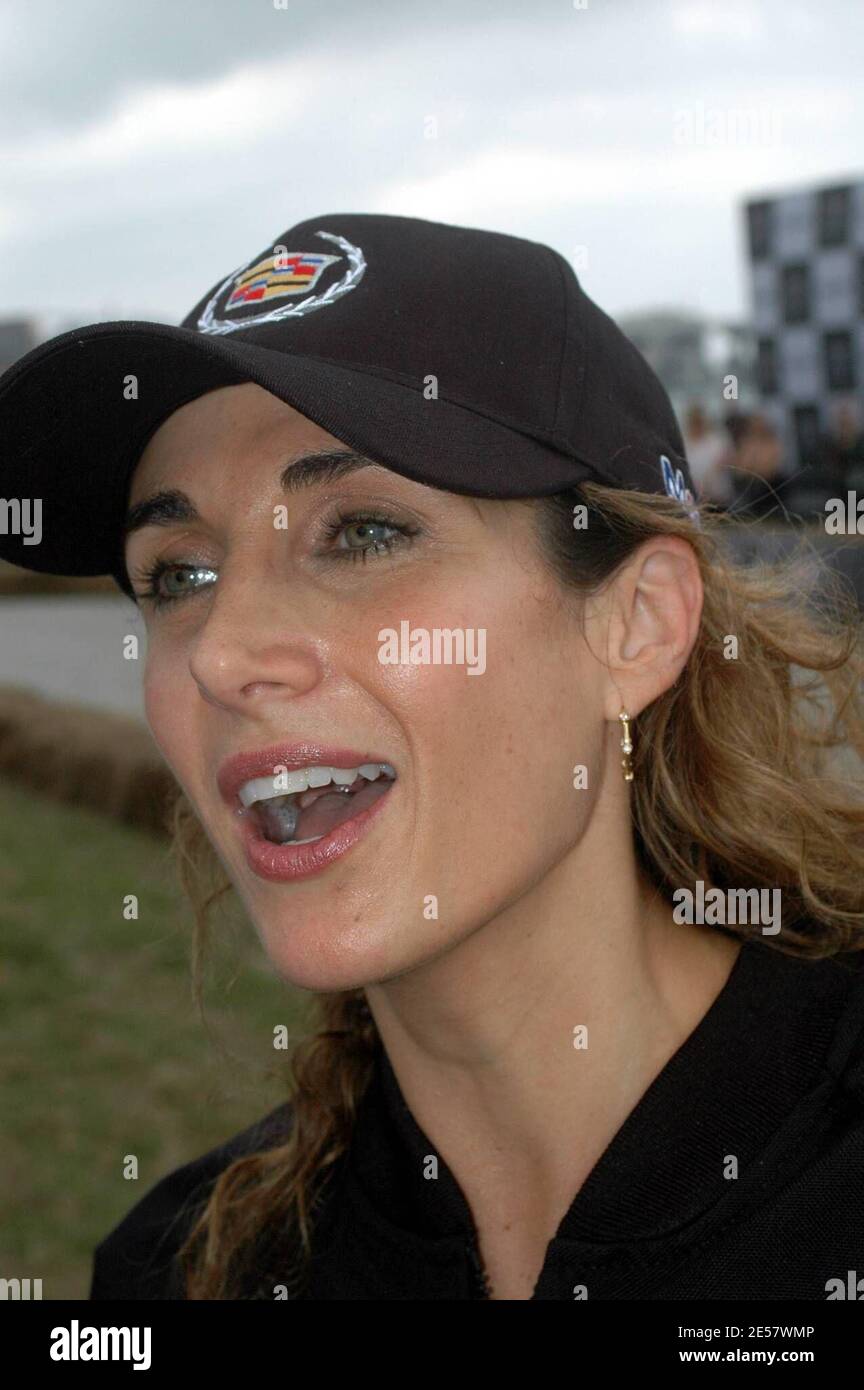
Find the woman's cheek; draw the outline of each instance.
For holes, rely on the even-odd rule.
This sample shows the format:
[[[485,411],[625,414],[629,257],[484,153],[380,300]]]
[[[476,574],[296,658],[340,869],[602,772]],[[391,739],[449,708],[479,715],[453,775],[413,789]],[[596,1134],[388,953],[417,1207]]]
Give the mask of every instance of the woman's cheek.
[[[184,725],[186,721],[181,692],[177,689],[176,672],[180,668],[177,663],[166,660],[161,653],[148,646],[143,676],[143,692],[145,715],[155,742],[175,774],[182,780],[182,768],[177,764],[183,747],[191,747],[185,735]]]

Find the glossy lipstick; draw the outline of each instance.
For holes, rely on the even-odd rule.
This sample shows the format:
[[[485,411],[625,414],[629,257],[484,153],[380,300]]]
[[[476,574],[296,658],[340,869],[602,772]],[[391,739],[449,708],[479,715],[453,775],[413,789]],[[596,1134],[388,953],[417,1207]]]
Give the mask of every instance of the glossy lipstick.
[[[390,799],[395,782],[368,808],[312,843],[279,845],[265,838],[252,808],[244,809],[239,802],[239,788],[253,778],[275,776],[275,769],[283,767],[290,771],[314,764],[340,768],[351,768],[367,763],[393,763],[383,756],[345,748],[336,748],[313,743],[293,743],[234,755],[222,764],[216,777],[221,797],[237,816],[248,866],[256,875],[269,881],[284,882],[307,878],[324,870],[362,838],[374,818]]]

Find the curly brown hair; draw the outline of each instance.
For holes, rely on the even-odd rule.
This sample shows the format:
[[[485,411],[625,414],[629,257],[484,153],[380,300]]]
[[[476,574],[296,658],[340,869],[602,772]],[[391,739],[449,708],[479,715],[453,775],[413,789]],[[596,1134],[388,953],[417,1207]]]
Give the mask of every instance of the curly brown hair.
[[[783,930],[766,944],[789,954],[818,958],[864,948],[864,810],[860,761],[864,756],[864,655],[861,617],[853,595],[822,565],[805,535],[789,557],[770,564],[736,564],[728,546],[730,519],[703,504],[697,530],[673,499],[586,483],[566,492],[520,502],[536,509],[538,555],[578,600],[598,593],[639,545],[657,535],[682,537],[693,547],[704,586],[704,605],[696,642],[680,678],[634,720],[633,834],[640,862],[666,895],[695,878],[720,889],[774,885],[782,890]],[[314,1217],[337,1163],[347,1152],[355,1115],[371,1077],[378,1035],[362,989],[314,996],[317,1026],[296,1045],[290,1059],[291,1127],[285,1143],[238,1159],[220,1174],[188,1233],[179,1255],[188,1299],[244,1298],[267,1231],[293,1232],[299,1257],[289,1276],[291,1297],[301,1291],[312,1248]],[[193,975],[198,1003],[210,908],[231,887],[197,818],[182,793],[174,812],[174,851],[195,918]],[[725,642],[736,636],[739,659],[726,659]],[[576,506],[585,506],[586,526],[574,532]],[[728,927],[746,938],[747,927]]]

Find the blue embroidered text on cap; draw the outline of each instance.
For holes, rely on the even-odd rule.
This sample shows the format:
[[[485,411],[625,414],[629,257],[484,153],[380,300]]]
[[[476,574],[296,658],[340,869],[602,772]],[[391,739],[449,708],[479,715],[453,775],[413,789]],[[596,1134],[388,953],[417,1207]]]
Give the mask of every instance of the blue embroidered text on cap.
[[[695,525],[701,526],[698,510],[694,505],[694,498],[690,489],[686,486],[683,473],[680,468],[674,469],[667,455],[660,455],[665,491],[684,506],[688,515]]]

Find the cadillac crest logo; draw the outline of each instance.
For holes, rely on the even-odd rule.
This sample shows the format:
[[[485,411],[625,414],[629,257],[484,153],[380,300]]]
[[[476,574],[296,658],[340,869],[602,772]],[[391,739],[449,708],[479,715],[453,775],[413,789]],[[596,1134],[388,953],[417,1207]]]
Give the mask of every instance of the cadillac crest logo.
[[[242,272],[235,280],[235,287],[224,306],[228,312],[246,303],[260,303],[287,296],[300,294],[312,288],[327,265],[337,261],[339,257],[321,254],[286,253],[280,251]]]
[[[356,287],[365,272],[366,263],[361,249],[340,236],[319,230],[314,235],[329,242],[342,251],[342,256],[317,252],[292,251],[283,246],[275,246],[272,254],[249,262],[226,278],[211,297],[198,320],[197,329],[203,333],[222,335],[248,327],[300,316],[331,304]],[[319,294],[311,293],[324,271],[344,257],[347,262],[345,273]],[[240,314],[236,312],[253,305],[269,306],[286,299],[257,314]],[[223,313],[237,315],[232,318],[216,317],[216,308],[221,300]]]

